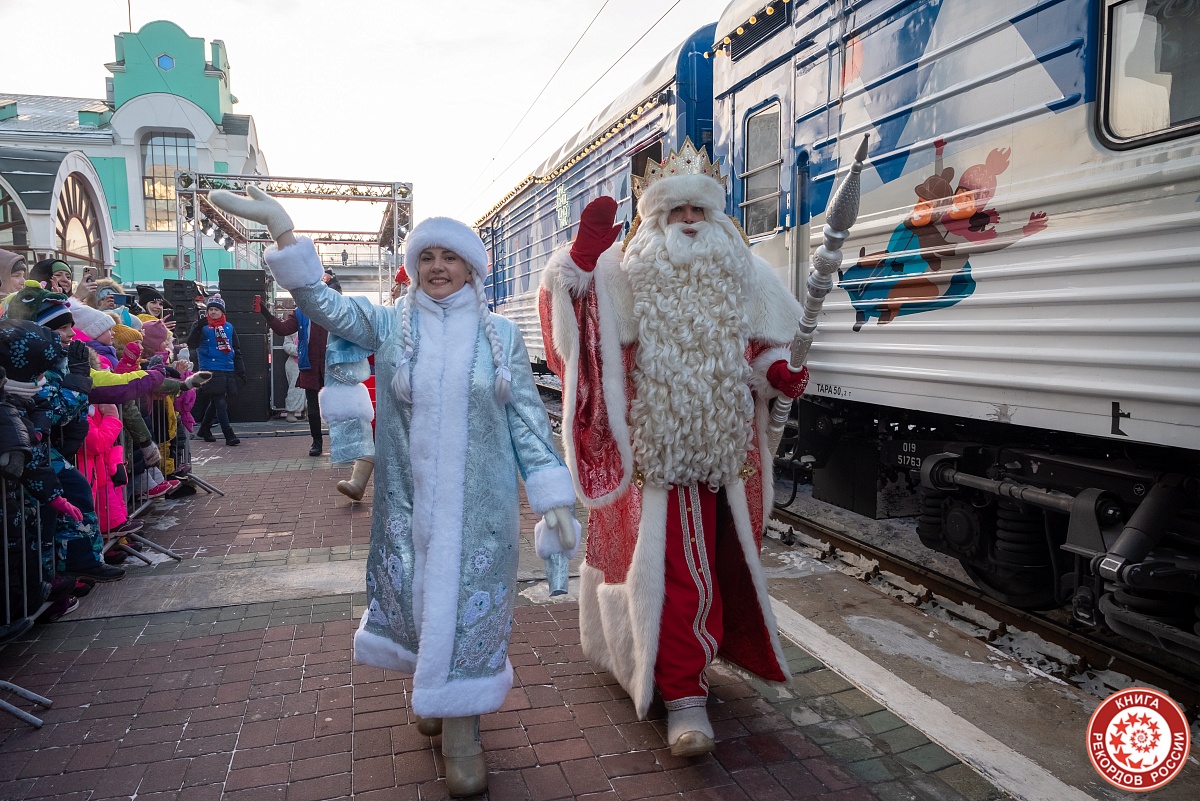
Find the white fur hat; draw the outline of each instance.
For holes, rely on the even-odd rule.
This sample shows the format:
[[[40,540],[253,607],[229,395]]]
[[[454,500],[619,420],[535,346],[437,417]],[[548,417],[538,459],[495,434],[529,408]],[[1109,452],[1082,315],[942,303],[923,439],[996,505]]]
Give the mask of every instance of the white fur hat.
[[[112,316],[88,306],[80,304],[71,307],[70,310],[74,319],[74,327],[91,338],[95,339],[116,325],[116,321]]]
[[[722,184],[707,175],[696,173],[691,173],[660,178],[645,189],[638,201],[638,213],[644,219],[661,214],[686,203],[704,209],[709,212],[724,214],[726,207],[726,192]]]
[[[452,251],[465,260],[473,272],[475,281],[481,286],[488,273],[488,254],[480,237],[468,225],[448,217],[432,217],[424,220],[412,229],[405,243],[406,252],[405,265],[408,275],[417,281],[419,257],[423,250],[433,247],[441,247]]]

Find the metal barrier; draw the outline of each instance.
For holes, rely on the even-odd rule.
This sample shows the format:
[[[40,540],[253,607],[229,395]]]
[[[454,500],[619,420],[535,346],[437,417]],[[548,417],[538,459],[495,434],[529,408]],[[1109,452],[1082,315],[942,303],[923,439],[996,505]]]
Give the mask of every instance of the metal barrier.
[[[53,553],[53,535],[50,531],[50,543],[45,542],[39,505],[24,490],[18,482],[5,477],[2,481],[3,491],[2,503],[4,539],[3,555],[0,564],[3,569],[3,617],[0,621],[0,645],[24,634],[32,627],[35,618],[49,607],[49,588],[52,575],[46,575],[46,565],[53,569],[52,557],[47,559],[46,549]],[[0,687],[45,708],[53,706],[51,700],[7,681],[0,681]],[[43,720],[0,699],[0,709],[37,728],[42,726]]]

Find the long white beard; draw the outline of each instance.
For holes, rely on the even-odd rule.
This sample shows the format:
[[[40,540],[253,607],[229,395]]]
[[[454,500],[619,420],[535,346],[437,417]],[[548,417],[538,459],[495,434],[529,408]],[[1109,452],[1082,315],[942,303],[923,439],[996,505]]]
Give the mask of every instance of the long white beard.
[[[638,342],[633,380],[636,393],[630,408],[635,463],[647,483],[656,486],[702,483],[717,487],[735,478],[743,466],[752,436],[753,404],[748,384],[749,368],[745,358],[748,327],[740,300],[744,256],[736,250],[728,232],[712,223],[698,223],[695,238],[681,234],[683,224],[670,225],[665,232],[654,221],[646,220],[651,229],[633,242],[624,262],[632,286]]]

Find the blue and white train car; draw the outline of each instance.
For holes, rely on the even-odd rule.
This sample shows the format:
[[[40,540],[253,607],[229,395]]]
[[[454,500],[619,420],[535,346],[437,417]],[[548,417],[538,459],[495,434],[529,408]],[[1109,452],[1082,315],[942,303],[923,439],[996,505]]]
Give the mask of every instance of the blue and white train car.
[[[1200,662],[1200,286],[1200,3],[1175,0],[1016,0],[1002,4],[956,0],[737,0],[726,9],[714,36],[714,141],[733,178],[730,207],[761,254],[798,288],[821,235],[826,204],[864,135],[871,137],[860,218],[849,236],[839,283],[825,301],[809,363],[812,379],[800,415],[798,456],[816,463],[814,493],[881,516],[889,482],[903,483],[907,468],[923,468],[920,531],[925,544],[958,558],[975,581],[999,597],[1030,608],[1072,603],[1077,616]]]
[[[708,24],[695,32],[567,142],[474,224],[489,251],[493,267],[487,289],[495,310],[519,324],[534,365],[545,362],[536,301],[541,271],[555,248],[569,240],[584,205],[603,194],[618,200],[617,221],[629,225],[637,211],[631,189],[631,175],[643,176],[648,159],[660,160],[689,137],[698,145],[712,142],[712,61],[704,57],[713,40],[715,25]]]

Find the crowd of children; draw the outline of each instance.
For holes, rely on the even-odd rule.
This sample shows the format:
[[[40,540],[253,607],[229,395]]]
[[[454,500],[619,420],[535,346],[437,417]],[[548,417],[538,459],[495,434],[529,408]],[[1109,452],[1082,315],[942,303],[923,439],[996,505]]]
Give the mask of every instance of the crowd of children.
[[[187,435],[197,427],[192,414],[197,388],[206,384],[213,374],[194,370],[187,350],[178,348],[159,293],[143,286],[135,296],[113,279],[94,280],[88,273],[76,284],[70,264],[51,258],[29,267],[20,256],[0,249],[0,475],[3,479],[6,615],[0,619],[0,642],[29,629],[32,613],[40,610],[40,622],[52,621],[70,612],[96,583],[123,579],[122,563],[143,523],[131,518],[130,503],[195,493],[184,480],[190,467],[184,456]]]

